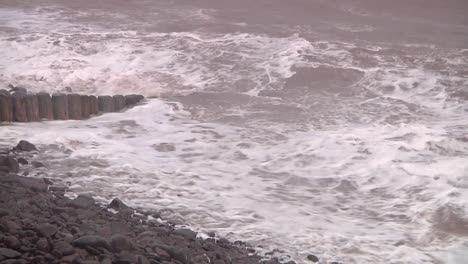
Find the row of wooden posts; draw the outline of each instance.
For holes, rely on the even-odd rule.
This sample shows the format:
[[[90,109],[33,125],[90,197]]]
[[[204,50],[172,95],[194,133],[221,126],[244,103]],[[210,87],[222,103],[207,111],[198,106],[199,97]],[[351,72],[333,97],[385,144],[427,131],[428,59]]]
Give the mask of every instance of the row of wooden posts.
[[[0,94],[0,122],[32,122],[44,120],[67,120],[71,119],[76,120],[86,119],[101,113],[116,112],[120,111],[124,108],[134,106],[145,98],[140,95],[129,95],[101,96],[85,95],[56,93],[51,95],[48,93],[42,92],[37,94],[18,93],[10,94],[6,93]]]

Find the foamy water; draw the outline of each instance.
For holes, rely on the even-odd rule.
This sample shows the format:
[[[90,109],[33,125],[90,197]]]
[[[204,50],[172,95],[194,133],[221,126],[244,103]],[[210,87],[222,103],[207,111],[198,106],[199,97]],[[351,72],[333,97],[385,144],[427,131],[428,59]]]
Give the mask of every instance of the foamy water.
[[[304,263],[308,253],[319,255],[322,263],[466,263],[468,259],[468,122],[468,50],[451,45],[405,41],[394,43],[373,40],[386,28],[365,19],[370,15],[359,8],[338,8],[344,12],[366,18],[358,23],[327,21],[315,28],[308,24],[290,25],[291,21],[276,22],[266,26],[249,16],[229,16],[221,6],[159,3],[151,8],[143,0],[133,6],[104,8],[83,0],[76,8],[56,1],[48,5],[0,5],[0,85],[21,85],[33,91],[63,91],[69,87],[75,92],[101,94],[134,93],[160,97],[125,112],[108,114],[83,121],[60,121],[0,126],[1,143],[13,144],[19,139],[26,139],[38,145],[42,152],[35,158],[46,163],[47,169],[33,175],[50,177],[70,186],[73,192],[93,194],[105,202],[116,196],[134,206],[149,209],[172,208],[163,214],[173,222],[184,222],[200,230],[213,230],[232,239],[241,239],[256,245],[261,253]],[[371,34],[364,40],[346,34]]]

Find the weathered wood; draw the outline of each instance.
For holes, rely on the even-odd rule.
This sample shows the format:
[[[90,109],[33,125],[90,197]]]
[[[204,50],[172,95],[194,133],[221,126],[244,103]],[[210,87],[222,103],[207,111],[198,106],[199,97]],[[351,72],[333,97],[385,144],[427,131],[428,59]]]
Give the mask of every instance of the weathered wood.
[[[67,96],[68,100],[69,118],[72,119],[76,120],[80,120],[83,118],[82,117],[81,96],[77,94],[70,94]]]
[[[90,104],[90,96],[86,95],[81,95],[81,104],[82,118],[85,119],[89,118],[90,116],[91,107]]]
[[[114,101],[115,111],[119,111],[126,107],[126,103],[125,98],[123,95],[116,95],[114,96],[113,97]]]
[[[48,93],[42,92],[38,94],[39,108],[39,115],[40,119],[52,120],[54,119],[53,108],[52,100],[51,96]]]
[[[90,109],[90,113],[91,115],[95,115],[98,114],[99,110],[97,97],[92,95],[90,96],[89,97]]]
[[[13,105],[14,117],[14,121],[19,122],[28,122],[28,120],[26,108],[26,95],[22,93],[16,93],[14,94],[13,95]]]
[[[0,122],[11,122],[14,120],[13,109],[13,105],[12,98],[9,94],[4,93],[0,93]]]
[[[125,96],[126,106],[128,107],[136,105],[138,103],[144,99],[144,96],[140,95],[133,94],[131,95],[127,95]]]
[[[26,111],[27,117],[29,122],[35,122],[40,121],[39,112],[39,105],[38,96],[34,94],[28,94],[26,97]]]
[[[66,94],[58,93],[52,95],[54,118],[57,120],[65,120],[69,119],[68,104],[68,99]]]
[[[107,113],[108,112],[113,112],[115,111],[115,107],[113,97],[109,96],[98,96],[98,100],[99,112]]]

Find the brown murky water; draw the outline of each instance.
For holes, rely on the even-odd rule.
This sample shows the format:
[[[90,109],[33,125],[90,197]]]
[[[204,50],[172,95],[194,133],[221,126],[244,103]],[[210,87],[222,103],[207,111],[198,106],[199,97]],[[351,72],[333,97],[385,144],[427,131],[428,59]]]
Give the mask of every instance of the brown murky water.
[[[103,94],[137,93],[160,97],[128,112],[98,117],[87,121],[0,126],[1,143],[11,143],[21,136],[42,144],[43,151],[37,158],[46,162],[54,177],[70,185],[75,192],[88,192],[106,200],[118,195],[131,204],[148,208],[170,207],[166,217],[188,223],[201,230],[214,230],[233,239],[243,239],[257,245],[260,252],[303,263],[307,254],[314,253],[325,263],[468,263],[468,133],[468,2],[463,0],[436,1],[432,0],[381,1],[371,0],[288,0],[227,1],[223,0],[160,1],[140,0],[69,1],[57,0],[16,1],[2,0],[0,4],[0,85],[16,84],[33,90],[62,91],[68,86],[75,92]]]

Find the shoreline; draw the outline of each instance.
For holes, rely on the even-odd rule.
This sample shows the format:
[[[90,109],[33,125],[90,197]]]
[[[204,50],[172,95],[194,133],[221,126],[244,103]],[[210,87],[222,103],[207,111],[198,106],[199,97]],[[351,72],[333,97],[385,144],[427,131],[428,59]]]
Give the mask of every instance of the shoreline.
[[[161,221],[154,213],[134,209],[124,204],[120,199],[116,198],[107,206],[96,203],[92,197],[81,195],[74,199],[66,197],[66,187],[55,186],[52,180],[20,176],[20,167],[29,163],[24,157],[27,152],[36,151],[36,147],[27,141],[20,141],[17,147],[11,149],[0,149],[0,231],[0,263],[58,263],[109,264],[113,263],[164,264],[252,264],[256,263],[269,264],[277,264],[282,263],[276,258],[266,260],[256,254],[254,249],[242,241],[231,242],[226,239],[217,237],[215,233],[210,233],[205,237],[188,228],[177,228],[172,224]],[[33,168],[42,167],[41,162],[30,162]],[[297,262],[290,261],[286,264],[294,264]]]

